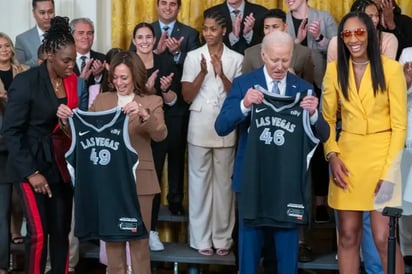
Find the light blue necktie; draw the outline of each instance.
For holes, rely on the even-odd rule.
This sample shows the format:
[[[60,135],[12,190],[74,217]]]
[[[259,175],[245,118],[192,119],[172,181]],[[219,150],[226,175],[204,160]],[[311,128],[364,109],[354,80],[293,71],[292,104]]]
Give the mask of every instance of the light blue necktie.
[[[273,80],[273,84],[271,92],[274,94],[280,95],[280,92],[278,84],[279,84],[279,81]]]

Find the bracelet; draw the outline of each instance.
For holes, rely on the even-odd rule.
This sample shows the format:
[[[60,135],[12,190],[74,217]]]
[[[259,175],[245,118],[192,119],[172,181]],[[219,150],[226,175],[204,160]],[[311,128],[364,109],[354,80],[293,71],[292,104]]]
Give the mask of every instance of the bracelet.
[[[326,159],[329,163],[329,161],[331,158],[332,157],[337,155],[337,153],[335,152],[331,152],[327,154],[326,157]]]
[[[36,171],[32,174],[28,176],[27,175],[27,179],[28,179],[40,173],[38,170]]]

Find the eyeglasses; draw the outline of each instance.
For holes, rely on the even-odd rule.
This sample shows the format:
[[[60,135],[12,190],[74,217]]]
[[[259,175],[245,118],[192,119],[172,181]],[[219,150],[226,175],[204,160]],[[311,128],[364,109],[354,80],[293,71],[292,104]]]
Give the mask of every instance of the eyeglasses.
[[[353,35],[357,38],[356,39],[363,41],[366,40],[366,30],[362,28],[358,28],[353,31],[347,30],[341,32],[341,36],[344,41],[345,42],[349,41]]]

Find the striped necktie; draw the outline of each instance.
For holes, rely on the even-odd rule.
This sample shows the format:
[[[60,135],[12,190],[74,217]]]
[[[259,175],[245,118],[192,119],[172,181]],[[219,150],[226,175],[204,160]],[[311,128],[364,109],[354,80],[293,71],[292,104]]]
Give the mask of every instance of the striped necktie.
[[[86,65],[86,62],[87,56],[82,56],[80,57],[81,61],[80,73],[81,73]]]
[[[273,84],[271,92],[274,94],[280,95],[279,85],[279,81],[273,80]]]

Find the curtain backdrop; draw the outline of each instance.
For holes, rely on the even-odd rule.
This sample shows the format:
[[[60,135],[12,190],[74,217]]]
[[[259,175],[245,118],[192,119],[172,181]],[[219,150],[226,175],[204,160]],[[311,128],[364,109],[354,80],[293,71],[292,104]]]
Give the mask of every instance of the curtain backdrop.
[[[128,48],[134,26],[140,22],[151,22],[157,19],[156,6],[156,0],[112,0],[112,47]],[[195,28],[201,31],[202,15],[204,10],[212,6],[223,2],[223,0],[182,0],[182,6],[179,15],[178,20]],[[309,5],[314,8],[329,11],[334,17],[337,22],[349,9],[354,0],[309,0]],[[287,10],[287,8],[284,0],[249,0],[250,2],[259,4],[269,8],[274,8],[278,7]],[[403,13],[412,16],[412,0],[396,0],[402,9]]]

